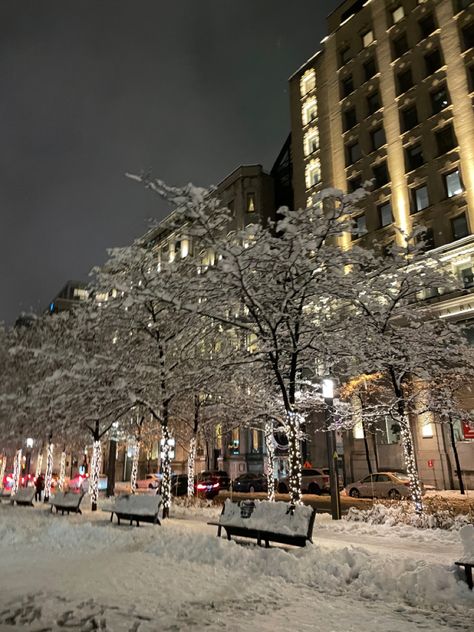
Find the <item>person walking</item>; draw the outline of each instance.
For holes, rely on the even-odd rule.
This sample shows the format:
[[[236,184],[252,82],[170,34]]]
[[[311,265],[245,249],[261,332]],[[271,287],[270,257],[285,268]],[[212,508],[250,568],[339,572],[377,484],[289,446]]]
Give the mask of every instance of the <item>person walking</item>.
[[[41,501],[42,491],[43,493],[44,487],[44,476],[41,474],[39,474],[35,482],[35,501]]]

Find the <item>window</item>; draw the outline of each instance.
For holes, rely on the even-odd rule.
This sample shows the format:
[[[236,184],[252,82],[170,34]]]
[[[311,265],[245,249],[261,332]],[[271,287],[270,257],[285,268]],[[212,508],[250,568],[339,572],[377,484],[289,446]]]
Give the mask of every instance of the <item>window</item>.
[[[469,234],[466,216],[464,213],[451,220],[451,224],[453,237],[454,240],[460,239],[467,236]]]
[[[313,121],[317,118],[318,110],[317,106],[317,102],[315,98],[308,100],[303,107],[303,125],[306,125]]]
[[[306,156],[310,155],[319,149],[319,131],[316,129],[310,131],[305,135],[304,144],[304,151]]]
[[[387,166],[385,161],[377,166],[373,167],[372,172],[373,170],[373,174],[375,181],[375,187],[378,188],[388,183],[389,181],[389,175]]]
[[[379,223],[381,228],[389,225],[393,222],[391,202],[387,202],[382,205],[378,207]]]
[[[445,84],[442,86],[437,88],[435,91],[431,92],[430,97],[432,108],[433,114],[438,113],[448,106],[450,103],[449,93]]]
[[[394,39],[392,43],[393,47],[393,58],[396,59],[400,57],[409,50],[408,40],[406,34],[404,33],[396,39]]]
[[[352,144],[347,146],[347,164],[352,164],[361,158],[361,151],[360,146],[358,142],[356,142]]]
[[[472,267],[466,267],[459,270],[460,277],[464,287],[469,288],[474,286],[474,275]]]
[[[429,14],[418,22],[420,31],[421,39],[425,39],[432,33],[436,30],[437,26],[433,14]]]
[[[373,77],[377,73],[377,69],[375,59],[371,58],[363,64],[364,69],[365,79],[367,81]]]
[[[374,40],[374,35],[372,30],[369,30],[363,34],[362,37],[362,44],[364,48],[368,47]]]
[[[251,192],[252,193],[247,193],[247,199],[246,210],[249,214],[255,212],[256,208],[256,200],[255,193]]]
[[[358,175],[348,180],[348,189],[351,193],[358,189],[362,187],[362,179],[361,175]]]
[[[398,7],[392,10],[391,13],[392,20],[392,24],[396,24],[404,18],[404,10],[403,6],[398,6]]]
[[[350,75],[346,77],[341,81],[341,87],[342,97],[346,97],[353,92],[354,88],[352,75]]]
[[[418,124],[418,119],[416,105],[412,106],[401,111],[401,119],[402,125],[401,125],[403,133],[410,130]]]
[[[374,113],[375,112],[380,109],[381,105],[379,92],[377,91],[367,96],[367,103],[368,113],[369,115]]]
[[[439,131],[435,133],[436,143],[437,143],[438,155],[442,155],[450,151],[457,146],[457,140],[455,136],[452,124],[448,124]]]
[[[319,159],[313,160],[306,166],[306,177],[305,175],[306,183],[306,188],[308,189],[314,186],[320,182],[321,178],[321,172],[320,163]]]
[[[428,189],[426,185],[424,185],[419,187],[412,190],[412,206],[413,212],[417,212],[423,210],[429,206],[429,200]]]
[[[376,150],[381,147],[386,143],[385,133],[383,127],[381,127],[371,132],[371,136],[372,148],[374,150]]]
[[[355,126],[357,122],[356,111],[355,107],[345,111],[343,115],[344,117],[344,131],[350,130],[351,128]]]
[[[354,218],[354,231],[352,235],[353,240],[357,239],[367,233],[366,222],[366,218],[365,213]]]
[[[453,197],[461,193],[463,189],[462,189],[459,169],[456,170],[444,175],[444,179],[447,197]]]
[[[339,53],[340,65],[341,66],[345,65],[352,57],[351,52],[351,50],[349,46],[345,47],[346,48],[341,49]]]
[[[474,23],[472,22],[465,26],[462,30],[463,49],[464,51],[474,47]]]
[[[402,94],[414,86],[413,81],[411,69],[407,69],[407,70],[402,72],[398,74],[397,78],[398,84],[398,94]]]
[[[440,68],[442,67],[443,63],[442,57],[439,49],[437,49],[424,56],[426,71],[426,77],[436,72]]]
[[[417,144],[406,148],[406,160],[407,170],[410,171],[419,167],[424,164],[424,159],[422,151],[422,148],[420,144]]]
[[[300,90],[301,96],[304,96],[314,88],[316,84],[316,78],[314,68],[306,72],[301,79],[300,84]]]

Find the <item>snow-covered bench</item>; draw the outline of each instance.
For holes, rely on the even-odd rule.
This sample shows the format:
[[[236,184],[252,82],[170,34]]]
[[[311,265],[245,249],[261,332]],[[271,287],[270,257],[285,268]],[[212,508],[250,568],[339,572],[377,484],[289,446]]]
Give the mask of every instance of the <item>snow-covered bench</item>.
[[[66,511],[69,514],[71,512],[82,514],[80,507],[81,502],[84,496],[84,492],[76,493],[68,491],[66,492],[57,492],[54,496],[49,499],[49,503],[51,506],[51,513],[55,507],[57,514],[60,510],[63,516]]]
[[[473,590],[473,579],[474,557],[474,525],[466,525],[460,529],[460,535],[463,546],[463,557],[460,561],[456,561],[455,565],[464,568],[466,581],[470,589]]]
[[[27,487],[25,488],[19,488],[18,491],[10,496],[10,500],[11,504],[15,503],[18,505],[29,506],[33,506],[33,502],[35,494],[35,487]]]
[[[159,525],[161,524],[158,516],[162,501],[161,495],[127,495],[120,495],[111,506],[102,510],[111,513],[110,520],[112,522],[114,513],[120,526],[120,519],[129,520],[131,526],[135,521],[138,527],[140,522],[148,522]]]
[[[311,542],[316,510],[309,506],[301,505],[292,506],[291,504],[283,502],[255,501],[253,508],[244,502],[234,503],[227,498],[218,522],[209,522],[208,524],[218,526],[217,536],[220,537],[222,528],[226,531],[227,539],[230,540],[232,535],[255,538],[258,545],[265,541],[265,546],[269,548],[269,542],[275,542],[305,547],[307,541]]]

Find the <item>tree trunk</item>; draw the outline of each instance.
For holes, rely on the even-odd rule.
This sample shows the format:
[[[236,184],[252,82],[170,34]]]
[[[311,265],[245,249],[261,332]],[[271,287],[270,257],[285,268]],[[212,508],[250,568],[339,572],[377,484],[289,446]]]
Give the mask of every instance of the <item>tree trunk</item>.
[[[89,478],[89,492],[91,499],[91,510],[96,512],[98,503],[99,491],[99,481],[102,463],[102,456],[101,443],[98,438],[98,433],[95,432],[96,436],[94,439],[93,448],[90,477]]]
[[[114,496],[115,488],[115,476],[116,464],[117,442],[115,438],[109,439],[108,465],[107,463],[107,482],[106,497],[110,497]]]
[[[366,426],[363,422],[363,436],[367,465],[369,474],[372,474],[373,472],[370,456],[369,443],[368,445]]]
[[[451,444],[455,460],[456,466],[456,472],[459,482],[460,493],[463,495],[465,494],[465,489],[464,484],[460,462],[459,456],[455,440],[454,429],[453,423],[451,417],[449,417],[450,436]]]
[[[190,441],[187,468],[188,479],[187,494],[190,498],[194,496],[194,487],[195,465],[197,445],[197,439],[196,435],[193,435]]]
[[[4,453],[1,458],[0,465],[0,489],[4,490],[3,489],[4,485],[3,483],[5,474],[7,457],[6,457],[5,453]]]
[[[302,475],[300,445],[300,416],[296,413],[288,410],[286,422],[286,432],[288,440],[288,484],[290,496],[290,503],[297,504],[301,503],[301,491]]]
[[[52,436],[50,436],[48,440],[47,453],[47,458],[45,478],[44,497],[44,503],[48,502],[51,493],[52,479],[53,466],[54,456],[54,446],[52,443]]]
[[[65,482],[66,466],[66,453],[64,449],[61,454],[60,461],[60,471],[59,476],[58,487],[60,491],[64,491]]]
[[[16,451],[14,460],[13,479],[11,491],[12,495],[17,493],[20,486],[21,465],[22,459],[22,450],[21,448]]]
[[[275,462],[274,455],[275,451],[274,448],[273,425],[273,421],[268,421],[265,425],[264,434],[266,450],[266,466],[267,488],[267,498],[270,502],[275,500],[275,489],[274,468]]]
[[[162,454],[162,473],[161,490],[163,509],[163,519],[169,517],[169,513],[171,502],[171,462],[170,453],[172,449],[170,442],[171,438],[167,424],[162,424],[162,444],[161,448]]]
[[[140,438],[137,438],[134,443],[133,449],[132,464],[131,470],[130,489],[132,494],[135,494],[137,486],[138,471],[140,450],[141,446],[141,442]]]

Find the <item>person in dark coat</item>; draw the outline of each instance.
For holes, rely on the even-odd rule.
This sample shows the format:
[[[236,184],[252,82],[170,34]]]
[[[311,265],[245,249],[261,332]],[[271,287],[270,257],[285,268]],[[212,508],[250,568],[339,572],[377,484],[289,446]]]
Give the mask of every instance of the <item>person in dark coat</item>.
[[[39,474],[35,482],[35,501],[41,501],[42,491],[43,493],[44,487],[44,476],[41,474]]]

